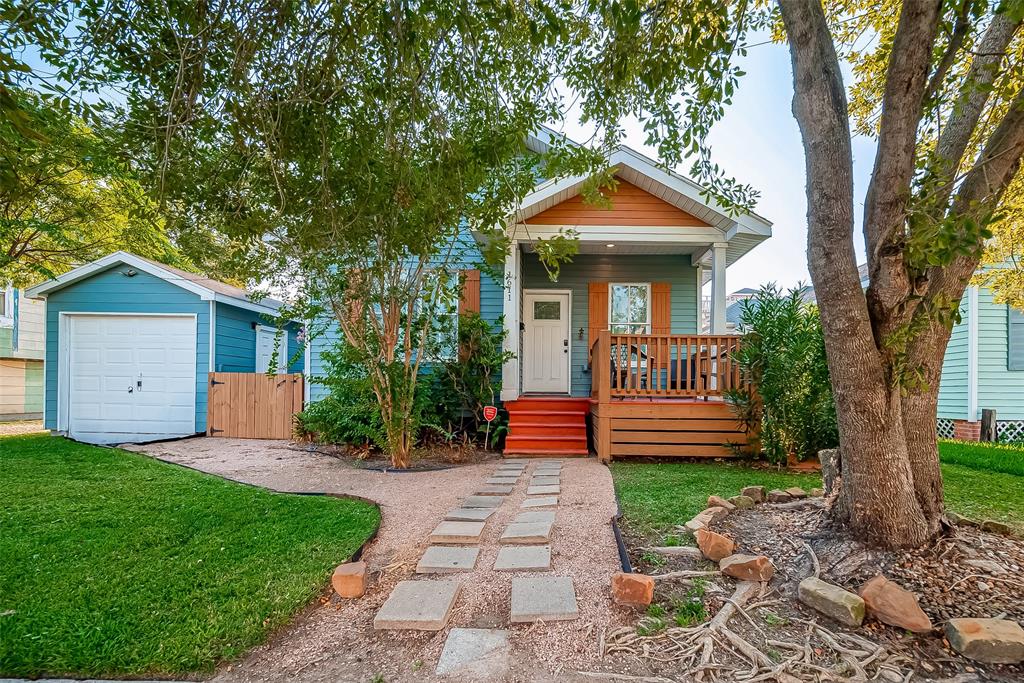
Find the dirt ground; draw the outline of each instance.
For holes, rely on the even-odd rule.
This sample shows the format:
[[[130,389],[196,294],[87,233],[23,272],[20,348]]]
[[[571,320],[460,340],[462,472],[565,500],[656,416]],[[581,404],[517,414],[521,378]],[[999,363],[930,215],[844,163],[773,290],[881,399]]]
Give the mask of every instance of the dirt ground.
[[[40,432],[44,431],[42,420],[24,420],[20,421],[0,422],[0,436],[12,436]]]
[[[383,472],[356,468],[350,463],[288,442],[198,438],[130,448],[163,459],[236,480],[281,491],[345,493],[372,499],[381,505],[383,525],[364,556],[372,573],[369,591],[362,599],[342,602],[335,596],[310,607],[264,645],[217,674],[216,681],[442,681],[433,672],[447,633],[375,632],[371,620],[396,583],[411,576],[433,527],[493,471],[499,460],[426,472]],[[620,568],[610,521],[616,509],[610,472],[593,459],[569,459],[563,467],[560,499],[552,541],[552,574],[573,577],[581,617],[574,621],[509,626],[508,617],[512,574],[491,572],[497,549],[497,536],[518,511],[526,489],[522,485],[487,522],[476,571],[458,577],[464,585],[449,627],[509,628],[512,668],[500,681],[550,681],[585,680],[576,673],[596,668],[604,632],[635,620],[636,613],[612,604],[609,595],[610,575]]]

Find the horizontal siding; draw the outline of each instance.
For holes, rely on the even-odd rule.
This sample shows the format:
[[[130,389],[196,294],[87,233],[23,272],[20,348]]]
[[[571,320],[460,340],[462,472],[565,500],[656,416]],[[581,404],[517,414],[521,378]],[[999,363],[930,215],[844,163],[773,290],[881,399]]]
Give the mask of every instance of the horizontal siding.
[[[960,304],[961,322],[954,326],[946,351],[943,363],[938,398],[938,417],[949,419],[966,419],[968,406],[968,326],[967,293],[965,292]]]
[[[983,287],[979,293],[978,376],[978,409],[995,409],[999,420],[1024,420],[1024,370],[1008,370],[1008,324],[1009,310],[1007,305],[994,303],[991,291]]]
[[[18,303],[18,348],[13,353],[13,357],[42,360],[44,355],[44,327],[45,305],[44,300],[30,299],[25,297],[22,291]]]
[[[619,182],[614,192],[604,192],[612,204],[608,208],[585,202],[583,195],[576,195],[525,220],[526,224],[547,225],[573,225],[698,226],[705,227],[707,223],[663,200],[619,178]]]
[[[310,371],[309,384],[311,401],[316,401],[325,397],[329,392],[317,379],[323,376],[326,371],[323,355],[324,351],[335,348],[342,335],[332,316],[324,316],[311,326],[314,335],[310,342]],[[442,250],[444,260],[450,269],[457,270],[480,268],[482,264],[482,257],[474,239],[469,232],[464,231],[451,242],[451,249]],[[496,326],[503,313],[503,289],[502,284],[486,272],[481,272],[480,293],[480,316]]]
[[[592,281],[619,282],[669,282],[671,286],[671,330],[673,334],[696,334],[698,330],[696,297],[696,271],[687,255],[607,255],[577,255],[571,263],[563,265],[557,282],[552,282],[535,254],[522,254],[523,289],[569,289],[572,293],[572,307],[570,324],[571,356],[572,367],[570,371],[571,394],[575,396],[590,396],[591,377],[588,361],[589,344],[586,333],[589,315],[589,298],[588,283]],[[584,330],[583,340],[579,338],[580,327]]]
[[[203,432],[206,428],[207,396],[207,374],[209,366],[209,302],[203,301],[196,295],[144,272],[139,272],[130,278],[121,274],[122,266],[115,266],[50,294],[47,299],[46,314],[45,423],[46,428],[56,429],[57,415],[58,334],[60,313],[187,313],[197,315],[196,380],[196,432]]]
[[[216,303],[215,346],[215,367],[217,372],[256,372],[256,331],[253,324],[272,327],[276,325],[260,313],[222,303]],[[290,372],[303,372],[304,360],[299,352],[299,343],[297,337],[299,325],[292,324],[287,327],[288,337],[288,363]]]

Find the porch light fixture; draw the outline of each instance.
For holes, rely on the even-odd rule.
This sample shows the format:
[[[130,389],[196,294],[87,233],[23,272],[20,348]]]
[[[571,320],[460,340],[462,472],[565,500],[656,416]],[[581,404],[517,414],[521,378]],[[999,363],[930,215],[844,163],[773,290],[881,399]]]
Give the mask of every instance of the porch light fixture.
[[[608,248],[614,248],[616,244],[612,243],[607,243],[606,246]]]

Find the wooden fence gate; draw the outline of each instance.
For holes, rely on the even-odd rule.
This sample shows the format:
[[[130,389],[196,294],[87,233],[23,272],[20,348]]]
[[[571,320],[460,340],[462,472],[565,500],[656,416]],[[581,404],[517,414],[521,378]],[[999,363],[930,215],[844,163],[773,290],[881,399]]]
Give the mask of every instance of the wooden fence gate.
[[[302,374],[290,374],[268,375],[260,373],[238,373],[217,372],[209,374],[207,435],[222,437],[273,439],[289,439],[292,435],[293,415],[302,410],[304,390]]]

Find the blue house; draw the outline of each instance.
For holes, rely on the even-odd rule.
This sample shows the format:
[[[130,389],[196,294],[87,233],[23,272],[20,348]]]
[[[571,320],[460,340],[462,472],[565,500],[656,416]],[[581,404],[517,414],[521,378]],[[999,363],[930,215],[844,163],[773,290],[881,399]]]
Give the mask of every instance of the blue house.
[[[960,304],[961,321],[954,326],[945,354],[940,384],[938,414],[938,429],[940,436],[976,441],[980,436],[981,411],[988,408],[995,411],[997,436],[1007,440],[1024,440],[1024,312],[1008,305],[995,303],[991,289],[972,285],[966,289]]]
[[[731,339],[727,339],[725,271],[771,235],[771,222],[753,213],[732,214],[708,196],[698,184],[621,145],[609,152],[607,162],[618,184],[605,192],[611,207],[597,207],[584,202],[581,193],[586,175],[542,179],[507,217],[502,227],[512,242],[498,281],[474,270],[481,259],[473,241],[452,266],[467,275],[460,310],[478,310],[485,319],[504,322],[505,348],[513,356],[502,368],[500,398],[510,416],[506,453],[588,453],[587,413],[593,414],[595,448],[602,457],[639,454],[731,456],[725,443],[744,440],[720,394],[735,380],[732,366],[725,362]],[[570,229],[577,233],[579,252],[553,282],[535,254],[537,241]],[[317,400],[326,392],[315,380],[324,373],[323,351],[337,340],[337,331],[316,338],[309,351],[310,399]],[[711,283],[710,335],[701,336],[702,287]],[[527,139],[529,149],[543,154],[557,134],[546,130]],[[633,400],[648,403],[642,410],[625,405]]]
[[[208,372],[266,372],[280,342],[275,323],[281,302],[256,298],[236,287],[123,252],[116,252],[25,291],[27,296],[45,299],[44,427],[89,443],[147,441],[192,435],[207,431]],[[286,325],[287,355],[281,347],[276,372],[301,372],[303,367],[298,336],[300,325],[291,322]]]

